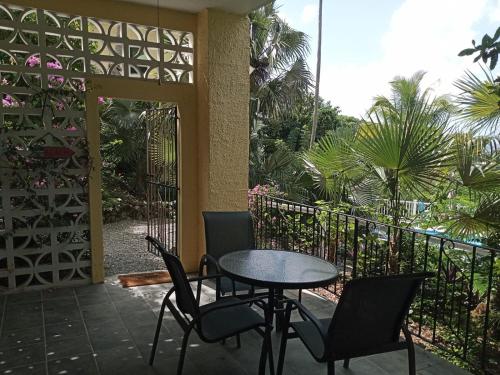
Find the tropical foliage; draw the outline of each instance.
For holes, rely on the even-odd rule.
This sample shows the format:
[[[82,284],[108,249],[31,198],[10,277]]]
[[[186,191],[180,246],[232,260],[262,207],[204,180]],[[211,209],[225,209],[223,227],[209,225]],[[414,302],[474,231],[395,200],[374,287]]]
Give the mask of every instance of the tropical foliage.
[[[146,146],[146,132],[144,118],[145,110],[158,106],[158,103],[125,100],[119,99],[106,99],[100,98],[101,136],[101,153],[103,161],[103,212],[105,221],[116,221],[127,217],[140,218],[145,217]]]
[[[445,98],[432,96],[429,90],[422,90],[421,83],[424,74],[420,71],[410,78],[396,77],[391,84],[391,97],[377,97],[367,116],[355,131],[332,133],[318,143],[318,147],[305,154],[305,161],[318,187],[336,199],[349,200],[353,203],[364,204],[374,202],[376,198],[389,198],[392,211],[393,224],[399,225],[400,217],[400,201],[409,197],[428,200],[430,190],[445,179],[445,172],[450,163],[451,153],[449,149],[451,138],[447,126],[452,107]]]
[[[462,110],[459,115],[460,124],[465,126],[477,133],[489,134],[498,137],[500,126],[500,84],[494,80],[492,74],[483,68],[485,79],[484,81],[471,72],[467,71],[464,76],[455,83],[456,87],[460,90],[460,94],[456,99],[457,103],[461,106]]]
[[[477,53],[476,57],[474,59],[474,63],[481,59],[483,63],[487,63],[489,60],[489,66],[491,70],[495,69],[496,65],[498,61],[498,57],[500,50],[500,26],[496,31],[492,38],[489,34],[485,34],[482,39],[481,44],[476,44],[475,40],[472,40],[473,48],[469,48],[462,50],[459,54],[459,56],[468,56]]]

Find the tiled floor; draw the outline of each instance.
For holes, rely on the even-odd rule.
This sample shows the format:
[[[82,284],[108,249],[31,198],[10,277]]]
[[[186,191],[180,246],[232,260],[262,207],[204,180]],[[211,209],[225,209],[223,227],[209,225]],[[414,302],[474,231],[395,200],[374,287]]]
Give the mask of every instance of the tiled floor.
[[[104,284],[77,288],[58,289],[51,291],[0,296],[1,325],[0,344],[0,374],[44,374],[57,375],[74,374],[105,375],[175,374],[180,343],[181,331],[170,315],[166,313],[154,366],[150,367],[147,363],[158,312],[163,298],[170,285],[162,285],[123,289],[111,279]],[[242,335],[242,348],[238,350],[231,340],[224,345],[203,343],[193,334],[190,342],[184,370],[184,375],[221,375],[256,374],[260,352],[261,338],[255,332]],[[343,370],[341,363],[337,364],[337,374],[364,375],[407,374],[407,363],[405,351],[352,360],[350,370]],[[325,365],[316,363],[297,339],[288,345],[284,374],[299,375],[327,374]],[[417,366],[419,375],[469,374],[420,349],[417,353]],[[307,296],[305,302],[319,316],[331,315],[332,304],[314,296]],[[203,297],[205,301],[213,299],[213,289],[206,287]],[[277,353],[278,336],[274,336],[275,353]]]

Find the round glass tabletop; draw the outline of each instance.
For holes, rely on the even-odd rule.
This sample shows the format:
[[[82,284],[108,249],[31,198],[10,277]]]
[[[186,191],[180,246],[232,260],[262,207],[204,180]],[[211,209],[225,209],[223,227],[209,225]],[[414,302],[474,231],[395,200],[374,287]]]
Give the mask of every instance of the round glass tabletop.
[[[334,265],[324,260],[314,256],[296,252],[280,250],[256,250],[244,250],[232,252],[222,256],[219,260],[219,266],[224,274],[238,281],[257,286],[271,288],[288,289],[311,288],[329,285],[338,277],[338,271]]]

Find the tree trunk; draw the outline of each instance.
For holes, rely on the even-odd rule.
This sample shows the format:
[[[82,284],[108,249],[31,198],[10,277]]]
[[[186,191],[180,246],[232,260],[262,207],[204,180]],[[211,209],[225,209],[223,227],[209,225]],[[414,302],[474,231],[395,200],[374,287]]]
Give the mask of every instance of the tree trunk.
[[[315,93],[313,119],[310,143],[309,147],[312,148],[316,139],[318,116],[319,89],[320,85],[321,58],[322,36],[322,13],[323,1],[319,0],[318,25],[318,37],[317,60],[316,72]]]
[[[399,273],[399,252],[402,250],[398,248],[399,239],[402,234],[398,228],[400,225],[400,211],[401,197],[399,187],[399,171],[396,171],[395,184],[391,199],[391,209],[393,218],[393,229],[392,238],[388,238],[389,242],[389,270],[391,274]]]

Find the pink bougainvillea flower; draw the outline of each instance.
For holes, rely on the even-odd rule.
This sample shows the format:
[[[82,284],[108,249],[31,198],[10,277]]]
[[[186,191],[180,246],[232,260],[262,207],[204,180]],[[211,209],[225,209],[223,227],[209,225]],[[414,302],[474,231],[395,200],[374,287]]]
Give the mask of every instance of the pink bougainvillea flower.
[[[73,80],[72,83],[76,90],[81,91],[85,91],[85,84],[84,80],[76,79],[78,80]]]
[[[74,126],[73,125],[67,128],[66,129],[66,130],[71,131],[77,131],[78,129]]]
[[[65,107],[64,103],[63,101],[60,101],[56,102],[55,106],[58,111],[63,111]]]
[[[38,179],[38,180],[34,182],[34,187],[37,188],[43,188],[47,187],[47,181],[44,179]]]
[[[33,56],[28,56],[30,57],[26,60],[26,64],[30,67],[35,67],[40,65],[40,58],[38,56],[32,55]]]
[[[57,61],[50,61],[48,62],[47,63],[47,67],[53,69],[62,69],[62,65]]]
[[[7,94],[5,94],[2,99],[2,103],[3,107],[19,107],[19,102],[11,96]]]
[[[100,96],[98,98],[98,104],[100,105],[104,104],[106,99],[104,97]]]

